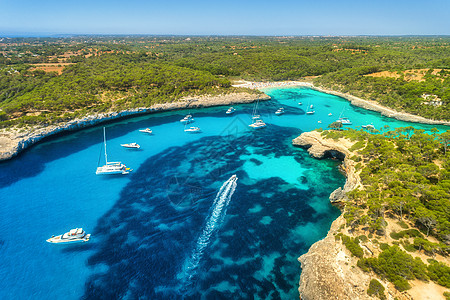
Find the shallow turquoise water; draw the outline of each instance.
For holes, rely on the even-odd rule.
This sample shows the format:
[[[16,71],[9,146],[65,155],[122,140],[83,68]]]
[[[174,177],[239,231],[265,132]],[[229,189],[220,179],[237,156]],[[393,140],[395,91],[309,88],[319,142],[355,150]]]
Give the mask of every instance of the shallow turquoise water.
[[[236,114],[227,116],[223,107],[148,115],[106,124],[109,160],[121,160],[135,170],[127,176],[104,177],[95,175],[95,169],[102,152],[102,126],[95,127],[49,140],[30,149],[15,159],[0,165],[0,299],[47,299],[149,298],[154,299],[216,297],[297,298],[297,285],[300,271],[297,257],[306,252],[310,245],[324,236],[339,212],[329,204],[328,197],[331,191],[344,184],[345,179],[338,171],[336,161],[311,159],[305,151],[291,146],[291,140],[304,131],[326,126],[343,113],[353,121],[353,127],[371,123],[377,128],[388,125],[392,128],[411,125],[428,130],[435,126],[407,123],[391,119],[354,107],[341,98],[302,88],[266,90],[275,100],[259,104],[259,111],[268,126],[260,131],[248,130],[253,105],[238,105]],[[54,245],[44,242],[51,235],[63,233],[74,227],[82,227],[93,236],[89,243],[74,245]],[[191,125],[201,127],[202,134],[185,134],[179,120],[190,111],[197,121]],[[233,193],[219,192],[233,173],[239,177]],[[121,148],[120,143],[137,142],[143,147],[137,151]],[[305,115],[306,105],[314,104],[316,114]],[[155,134],[148,136],[137,131],[148,126]],[[278,117],[273,113],[282,105],[287,112]],[[190,262],[196,265],[187,271]]]

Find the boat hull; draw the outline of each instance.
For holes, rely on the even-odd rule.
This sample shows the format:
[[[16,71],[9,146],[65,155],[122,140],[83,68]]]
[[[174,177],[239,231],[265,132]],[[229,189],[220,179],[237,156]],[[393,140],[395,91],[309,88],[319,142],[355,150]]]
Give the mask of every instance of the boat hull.
[[[81,238],[67,239],[63,239],[62,237],[63,235],[56,236],[48,239],[46,241],[50,243],[59,244],[69,244],[76,243],[85,242],[89,241],[91,235],[89,234],[88,234]]]

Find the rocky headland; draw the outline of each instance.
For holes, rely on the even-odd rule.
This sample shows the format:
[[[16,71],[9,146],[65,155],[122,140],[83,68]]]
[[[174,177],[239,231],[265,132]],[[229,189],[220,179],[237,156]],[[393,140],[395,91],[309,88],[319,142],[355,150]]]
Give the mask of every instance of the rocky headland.
[[[152,105],[151,107],[144,107],[125,110],[118,112],[113,111],[105,113],[100,113],[62,123],[30,127],[25,129],[21,128],[9,128],[0,130],[0,161],[12,158],[25,149],[47,137],[64,132],[76,130],[100,124],[101,123],[130,116],[151,113],[192,108],[197,108],[238,104],[251,103],[260,100],[270,100],[270,97],[264,94],[254,94],[246,92],[241,92],[212,96],[201,96],[186,98],[176,102]]]
[[[375,299],[366,293],[371,279],[376,279],[385,287],[387,299],[410,300],[421,300],[444,299],[443,294],[447,289],[431,281],[427,282],[416,280],[412,282],[412,289],[400,293],[391,282],[379,278],[376,274],[363,272],[357,265],[358,258],[352,255],[340,238],[336,238],[337,234],[342,233],[353,238],[358,236],[358,232],[353,232],[345,226],[346,222],[344,218],[345,209],[346,193],[363,186],[354,162],[350,157],[357,154],[349,150],[355,142],[341,138],[337,140],[324,138],[319,131],[304,132],[292,141],[293,145],[307,149],[311,156],[319,159],[333,157],[342,160],[342,169],[345,173],[347,179],[343,189],[337,188],[330,196],[330,201],[339,205],[341,209],[341,214],[332,224],[326,237],[312,245],[306,254],[299,257],[302,270],[299,285],[300,299],[307,300],[337,299],[341,300],[360,299]],[[379,244],[367,239],[358,243],[363,250],[365,257],[377,257],[381,250]],[[391,225],[390,232],[394,230],[400,231],[401,227],[395,228],[395,222],[390,220]],[[387,238],[379,238],[384,242],[389,242]],[[425,261],[428,257],[422,257]]]
[[[340,226],[346,223],[342,215],[333,222],[329,231],[326,237],[312,245],[308,252],[299,258],[302,269],[299,286],[300,297],[304,300],[325,299],[370,299],[366,292],[371,277],[356,266],[356,261],[341,242],[335,240],[335,235],[339,232]],[[305,148],[312,157],[319,158],[337,157],[343,161],[342,168],[346,175],[347,179],[343,189],[339,188],[330,195],[330,201],[334,203],[339,203],[345,200],[345,194],[361,185],[360,179],[355,169],[353,161],[349,159],[351,153],[349,150],[353,143],[345,139],[341,139],[337,141],[329,139],[324,139],[319,132],[313,131],[303,133],[292,141],[293,145]]]

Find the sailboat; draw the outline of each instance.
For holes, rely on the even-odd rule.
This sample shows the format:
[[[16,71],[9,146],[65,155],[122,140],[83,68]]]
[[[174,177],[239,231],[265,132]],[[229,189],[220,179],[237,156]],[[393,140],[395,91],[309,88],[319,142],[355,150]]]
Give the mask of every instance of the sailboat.
[[[258,129],[263,128],[267,126],[266,124],[258,114],[257,116],[257,109],[259,101],[259,99],[256,103],[252,113],[252,124],[248,125],[251,127],[255,129]]]
[[[340,122],[343,125],[352,125],[352,123],[347,117],[343,117],[343,112],[344,114],[345,106],[341,113],[338,120],[336,120],[336,122]]]
[[[311,115],[315,113],[314,108],[315,107],[311,104],[312,105],[308,105],[308,107],[306,111],[306,113],[307,115]]]
[[[104,138],[104,144],[105,154],[104,152],[105,158],[105,165],[97,167],[96,173],[97,175],[101,175],[106,174],[104,175],[123,174],[128,174],[131,170],[132,169],[126,167],[125,165],[120,162],[108,162],[107,158],[106,137],[105,127],[103,128]]]

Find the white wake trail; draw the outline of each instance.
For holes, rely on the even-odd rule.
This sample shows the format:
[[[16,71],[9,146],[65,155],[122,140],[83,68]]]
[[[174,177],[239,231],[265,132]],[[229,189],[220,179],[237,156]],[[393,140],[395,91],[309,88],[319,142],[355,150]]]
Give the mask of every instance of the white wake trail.
[[[191,256],[187,259],[184,265],[182,278],[186,286],[195,275],[195,271],[203,255],[204,250],[209,244],[211,236],[215,230],[222,222],[226,214],[226,209],[237,186],[237,179],[236,175],[234,175],[224,183],[219,190],[215,198],[212,206],[210,215],[208,217],[205,225],[193,251]]]

